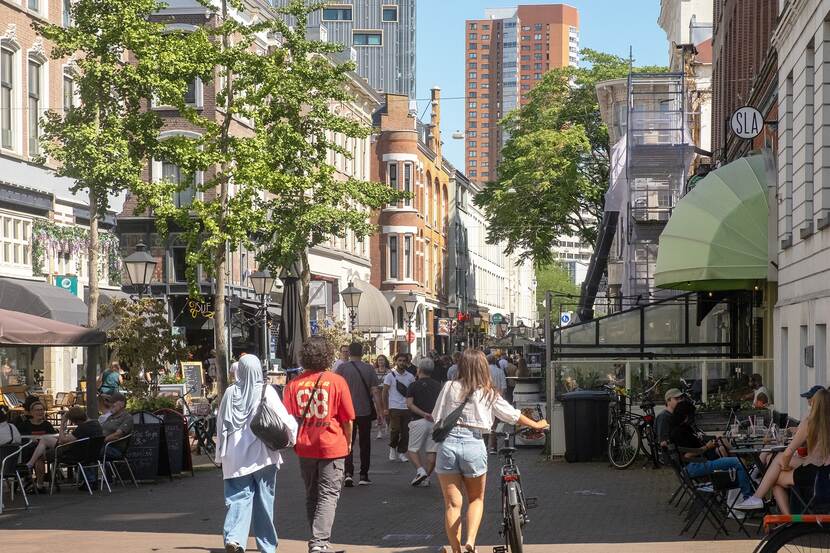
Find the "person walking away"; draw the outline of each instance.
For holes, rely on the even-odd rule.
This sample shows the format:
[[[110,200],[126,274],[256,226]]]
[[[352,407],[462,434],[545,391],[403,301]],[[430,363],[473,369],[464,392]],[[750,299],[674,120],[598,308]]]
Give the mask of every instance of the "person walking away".
[[[539,430],[547,429],[548,424],[546,420],[535,421],[527,417],[504,400],[493,386],[487,360],[482,352],[468,348],[461,356],[458,379],[445,383],[436,402],[432,415],[437,424],[459,406],[464,405],[460,417],[446,439],[437,445],[436,469],[444,500],[444,519],[447,536],[453,553],[474,552],[478,532],[483,514],[487,467],[487,450],[481,434],[489,431],[497,418],[509,424],[526,426]],[[462,528],[461,515],[464,491],[467,495],[468,503],[466,515],[466,540],[462,549]]]
[[[389,461],[408,462],[406,452],[408,448],[409,432],[408,426],[410,415],[406,402],[406,396],[409,386],[416,380],[414,376],[408,372],[409,358],[406,353],[397,353],[395,360],[396,364],[394,370],[387,374],[383,381],[382,402],[384,408],[383,415],[389,417],[390,440]]]
[[[494,389],[501,397],[505,397],[507,389],[507,385],[506,376],[504,372],[498,364],[498,357],[494,354],[488,354],[486,358],[488,362],[492,385]],[[490,454],[495,456],[498,446],[498,436],[495,432],[498,421],[494,420],[493,432],[488,433],[485,440],[489,447]]]
[[[275,553],[278,540],[273,517],[277,471],[282,463],[281,453],[268,448],[251,430],[250,424],[262,401],[274,410],[289,430],[293,442],[296,438],[297,426],[296,420],[288,414],[275,389],[265,383],[261,362],[256,356],[248,355],[240,358],[236,374],[236,381],[225,390],[217,415],[217,456],[222,464],[225,504],[227,509],[223,532],[226,553],[244,553],[251,527],[260,553]]]
[[[452,363],[447,372],[447,380],[453,380],[457,379],[458,375],[458,364],[461,357],[461,352],[454,352],[452,355]]]
[[[312,536],[308,543],[309,553],[331,553],[330,538],[344,476],[344,459],[351,451],[355,413],[348,385],[345,379],[329,370],[334,354],[334,347],[322,337],[312,336],[304,341],[301,353],[301,360],[304,372],[287,384],[283,394],[288,412],[300,420],[295,448],[306,490],[306,512]]]
[[[772,461],[755,493],[735,507],[740,510],[751,510],[762,509],[764,505],[763,499],[770,490],[781,513],[785,515],[791,514],[789,489],[794,487],[813,489],[817,475],[821,468],[830,464],[830,391],[821,388],[811,396],[811,410],[799,426],[793,439],[784,451]],[[806,443],[807,455],[794,457],[794,453]]]
[[[120,390],[122,384],[121,369],[118,362],[112,362],[109,368],[105,369],[101,375],[99,375],[97,384],[99,394],[104,395],[110,395]]]
[[[385,355],[381,354],[376,357],[374,365],[375,371],[379,382],[382,382],[386,375],[391,369],[388,358]],[[378,425],[376,439],[381,440],[383,437],[384,428],[388,428],[388,424],[387,417],[383,416],[382,409],[378,410],[378,415],[377,419]]]
[[[417,470],[411,482],[411,486],[430,486],[430,477],[435,467],[436,451],[436,445],[432,438],[433,424],[432,412],[442,387],[441,383],[433,378],[434,366],[433,361],[427,358],[419,361],[418,380],[409,386],[406,400],[407,406],[411,413],[411,420],[409,424],[409,442],[407,455]],[[423,450],[424,458],[420,457]]]
[[[354,342],[349,345],[349,361],[342,364],[334,371],[345,379],[348,385],[355,413],[355,420],[352,433],[351,444],[357,439],[360,447],[360,460],[359,485],[371,485],[369,474],[371,451],[371,430],[372,424],[381,410],[380,403],[379,382],[374,367],[362,361],[363,350],[362,343]],[[345,487],[354,487],[354,467],[353,448],[345,458],[345,476],[344,483]]]
[[[334,363],[332,370],[335,371],[339,368],[339,366],[349,360],[349,345],[345,344],[340,346],[339,351],[339,357]]]
[[[514,403],[514,389],[517,383],[518,371],[518,367],[508,359],[507,360],[506,368],[504,368],[506,387],[505,399],[512,404]]]

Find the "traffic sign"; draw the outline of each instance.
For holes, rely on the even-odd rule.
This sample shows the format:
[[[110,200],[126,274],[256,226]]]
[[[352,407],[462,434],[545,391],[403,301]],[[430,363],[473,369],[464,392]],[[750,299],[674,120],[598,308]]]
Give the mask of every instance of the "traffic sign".
[[[410,344],[414,343],[416,337],[414,332],[410,330],[410,331],[407,332],[406,337],[407,342]]]
[[[570,312],[563,312],[560,317],[560,326],[567,326],[571,324],[572,320],[572,312],[568,311]]]
[[[764,124],[763,116],[760,111],[753,107],[749,106],[743,106],[734,111],[730,119],[730,126],[735,135],[743,139],[751,139],[757,136],[762,132]]]

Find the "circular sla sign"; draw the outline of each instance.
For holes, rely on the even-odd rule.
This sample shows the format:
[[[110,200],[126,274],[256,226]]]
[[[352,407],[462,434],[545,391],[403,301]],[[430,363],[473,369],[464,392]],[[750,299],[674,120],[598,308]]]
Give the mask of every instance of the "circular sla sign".
[[[71,278],[63,277],[59,279],[59,283],[60,287],[69,290],[72,286],[72,282]]]
[[[730,126],[735,135],[743,139],[752,139],[759,135],[763,129],[764,121],[761,112],[755,108],[750,106],[744,106],[736,110],[732,115],[730,119]]]

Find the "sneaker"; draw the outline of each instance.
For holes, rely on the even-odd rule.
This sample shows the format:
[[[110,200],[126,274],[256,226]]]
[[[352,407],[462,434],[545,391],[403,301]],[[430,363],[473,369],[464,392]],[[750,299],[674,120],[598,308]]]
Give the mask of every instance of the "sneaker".
[[[730,510],[727,516],[732,519],[740,521],[745,519],[747,515],[743,512],[738,510]]]
[[[225,552],[228,553],[243,553],[246,551],[241,546],[233,542],[230,542],[225,545]]]
[[[754,496],[749,496],[733,508],[740,510],[754,510],[763,509],[764,503],[762,499]]]
[[[398,455],[396,449],[390,447],[389,451],[389,455],[388,457],[389,461],[393,461],[393,462],[398,460]]]
[[[410,461],[405,453],[401,453],[399,454],[398,455],[398,460],[402,463],[406,463]]]
[[[368,476],[361,476],[358,483],[359,486],[368,486],[372,484],[372,482],[369,478]]]
[[[378,429],[376,436],[376,439],[379,440],[383,438],[383,433],[382,429]]]
[[[429,477],[426,472],[422,467],[417,469],[415,477],[411,481],[411,486],[417,486]]]
[[[429,477],[427,477],[424,481],[419,484],[418,487],[427,488],[431,486],[431,482]]]
[[[352,476],[351,475],[347,475],[344,479],[344,486],[349,488],[354,487],[354,481]]]

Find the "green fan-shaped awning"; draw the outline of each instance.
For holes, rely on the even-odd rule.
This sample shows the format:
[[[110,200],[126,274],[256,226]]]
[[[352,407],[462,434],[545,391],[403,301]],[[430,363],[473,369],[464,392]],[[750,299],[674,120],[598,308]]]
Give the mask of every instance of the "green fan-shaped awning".
[[[654,284],[661,288],[698,291],[750,289],[768,276],[768,202],[766,176],[763,158],[757,155],[738,159],[710,173],[679,201],[660,237]]]

